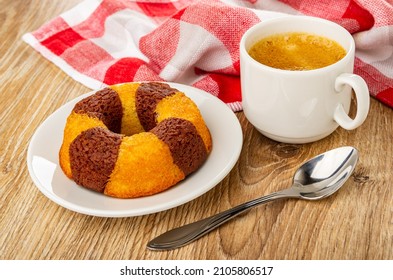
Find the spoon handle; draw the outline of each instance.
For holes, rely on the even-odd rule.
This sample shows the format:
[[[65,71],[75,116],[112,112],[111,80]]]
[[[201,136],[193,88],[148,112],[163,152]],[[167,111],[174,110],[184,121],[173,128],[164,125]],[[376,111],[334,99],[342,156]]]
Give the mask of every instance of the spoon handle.
[[[208,233],[233,218],[249,209],[258,205],[270,202],[275,200],[294,196],[288,189],[282,191],[276,192],[239,205],[235,207],[209,217],[168,231],[150,241],[147,246],[149,249],[156,250],[166,250],[178,248],[192,242]]]

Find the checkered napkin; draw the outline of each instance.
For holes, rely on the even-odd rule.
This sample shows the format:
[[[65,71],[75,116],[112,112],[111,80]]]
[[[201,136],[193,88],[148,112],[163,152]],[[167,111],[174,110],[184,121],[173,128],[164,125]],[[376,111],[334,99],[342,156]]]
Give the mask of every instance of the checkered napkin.
[[[325,18],[336,22],[343,26],[353,34],[357,48],[355,66],[355,72],[363,77],[368,84],[372,96],[393,108],[393,6],[391,1],[345,0],[330,1],[326,0],[260,0],[238,1],[232,0],[218,1],[214,0],[202,1],[178,0],[169,1],[85,0],[75,7],[50,21],[37,30],[24,35],[23,39],[35,49],[77,81],[92,89],[98,89],[111,84],[135,81],[164,81],[188,84],[206,91],[216,96],[226,103],[234,111],[242,110],[241,99],[239,57],[239,42],[243,33],[254,24],[264,20],[289,14],[297,15],[302,14]]]

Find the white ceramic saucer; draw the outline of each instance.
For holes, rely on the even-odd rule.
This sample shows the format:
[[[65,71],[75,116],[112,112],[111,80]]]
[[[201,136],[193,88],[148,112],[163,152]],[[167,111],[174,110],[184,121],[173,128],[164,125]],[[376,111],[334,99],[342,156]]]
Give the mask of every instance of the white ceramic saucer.
[[[237,118],[227,105],[214,96],[201,90],[185,85],[173,83],[167,83],[171,86],[183,92],[193,100],[199,108],[211,133],[213,141],[213,149],[203,166],[184,180],[168,190],[158,194],[146,197],[133,199],[121,199],[113,198],[89,190],[79,186],[65,176],[59,165],[58,154],[63,136],[63,131],[67,117],[77,102],[83,98],[95,92],[90,92],[75,99],[62,106],[45,120],[38,128],[32,138],[28,148],[27,162],[30,175],[35,184],[43,194],[56,203],[70,210],[89,215],[108,217],[123,217],[144,215],[169,209],[193,200],[208,191],[219,183],[230,171],[237,161],[241,151],[243,139],[241,128]]]

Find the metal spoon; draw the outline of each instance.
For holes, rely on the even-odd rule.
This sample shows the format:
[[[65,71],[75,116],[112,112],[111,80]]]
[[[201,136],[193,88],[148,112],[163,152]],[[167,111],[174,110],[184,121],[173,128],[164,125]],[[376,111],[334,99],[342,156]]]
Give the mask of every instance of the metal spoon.
[[[346,181],[349,178],[355,167],[358,159],[358,151],[352,147],[340,147],[321,154],[304,163],[296,172],[293,179],[293,183],[291,187],[245,203],[202,220],[173,229],[155,238],[148,243],[147,248],[154,250],[165,250],[178,248],[194,241],[238,215],[253,207],[278,199],[289,198],[296,198],[308,200],[318,200],[329,196],[336,192]]]

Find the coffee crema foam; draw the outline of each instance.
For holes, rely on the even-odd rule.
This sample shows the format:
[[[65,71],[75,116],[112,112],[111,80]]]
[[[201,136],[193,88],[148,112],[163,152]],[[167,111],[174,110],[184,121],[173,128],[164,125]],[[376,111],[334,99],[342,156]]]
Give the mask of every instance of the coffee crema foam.
[[[318,69],[335,63],[341,59],[346,55],[346,51],[340,44],[333,40],[321,36],[308,33],[298,32],[286,33],[276,34],[262,39],[253,45],[248,52],[251,57],[262,64],[279,69],[297,71]]]

